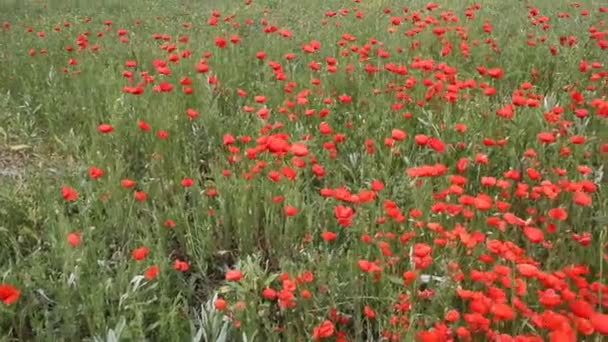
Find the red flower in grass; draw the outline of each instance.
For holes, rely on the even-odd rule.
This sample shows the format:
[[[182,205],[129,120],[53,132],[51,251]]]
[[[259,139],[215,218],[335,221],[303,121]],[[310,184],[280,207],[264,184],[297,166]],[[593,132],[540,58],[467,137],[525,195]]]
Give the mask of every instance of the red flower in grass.
[[[592,325],[596,332],[597,332],[604,335],[608,335],[608,314],[594,313],[590,316],[590,321]]]
[[[152,265],[149,267],[144,271],[144,275],[147,280],[152,280],[157,277],[157,276],[160,271],[160,267],[157,265]]]
[[[174,269],[180,271],[184,272],[189,270],[189,263],[185,261],[179,260],[175,260],[173,265]]]
[[[491,311],[494,316],[495,319],[500,320],[512,320],[516,316],[515,312],[511,306],[505,303],[496,303],[491,307]]]
[[[369,306],[365,306],[363,310],[364,315],[370,319],[372,319],[376,317],[376,314],[374,310]]]
[[[309,153],[308,149],[306,144],[300,142],[296,142],[291,145],[290,150],[294,155],[301,157],[307,156]]]
[[[138,248],[137,248],[132,251],[132,258],[136,260],[141,260],[145,259],[149,252],[149,250],[147,247],[143,246]]]
[[[537,134],[537,139],[538,137],[539,142],[544,143],[551,143],[555,141],[556,139],[554,135],[552,133],[548,132],[541,132]]]
[[[262,296],[266,299],[271,301],[276,299],[277,297],[277,291],[271,288],[265,288],[262,292]]]
[[[578,191],[574,193],[573,198],[573,202],[578,205],[583,206],[588,206],[592,203],[592,199],[591,196],[583,192],[579,191]]]
[[[146,122],[142,120],[139,120],[137,124],[137,125],[142,131],[146,131],[150,130],[151,127],[150,127],[149,123]]]
[[[166,139],[169,135],[169,133],[165,130],[158,130],[156,134],[158,138],[162,139]]]
[[[441,153],[445,151],[445,145],[443,141],[437,138],[430,138],[428,141],[429,146],[434,150]]]
[[[67,241],[70,245],[74,247],[78,246],[81,242],[81,234],[78,232],[72,232],[67,235]]]
[[[239,270],[230,270],[226,272],[225,277],[227,281],[237,281],[241,280],[243,275],[241,271]]]
[[[354,212],[353,208],[346,206],[340,205],[338,205],[334,207],[334,215],[336,219],[341,226],[347,227],[351,225]]]
[[[557,208],[553,208],[549,209],[548,213],[549,217],[556,220],[563,221],[567,219],[568,215],[567,211],[564,208],[556,207]]]
[[[141,202],[146,200],[147,198],[147,193],[143,191],[135,191],[133,196],[135,200]]]
[[[222,298],[217,298],[214,303],[214,306],[216,310],[221,311],[225,310],[227,307],[227,301]]]
[[[7,284],[0,284],[0,299],[5,305],[9,305],[14,303],[19,299],[21,292],[21,291],[14,287],[14,286]]]
[[[184,187],[190,187],[194,184],[194,180],[191,178],[183,178],[181,181],[181,185]]]
[[[533,265],[529,264],[520,264],[516,266],[518,271],[523,277],[529,278],[530,277],[534,277],[539,274],[539,271],[537,267]]]
[[[491,69],[487,69],[487,74],[491,77],[497,79],[501,79],[504,74],[503,70],[500,68],[489,68]]]
[[[64,185],[62,188],[62,195],[65,200],[70,201],[75,201],[78,197],[78,192],[74,189],[68,186]]]
[[[94,179],[97,179],[103,176],[105,173],[103,169],[94,166],[90,166],[88,172],[89,170],[89,176]]]
[[[407,137],[407,133],[405,131],[398,129],[393,129],[391,133],[391,136],[393,140],[399,141],[403,140]]]
[[[329,231],[325,231],[321,233],[321,236],[323,240],[328,242],[331,241],[335,240],[337,238],[337,234],[335,232]]]
[[[452,309],[445,313],[444,319],[448,322],[453,322],[457,321],[460,317],[460,313],[456,310]]]
[[[225,39],[222,37],[215,37],[214,40],[215,45],[220,48],[224,48],[225,47],[227,43]]]
[[[298,212],[298,208],[293,206],[287,205],[284,208],[284,212],[286,216],[295,216]]]
[[[137,184],[137,182],[133,180],[129,179],[124,179],[122,180],[121,181],[121,186],[125,188],[131,188]]]
[[[326,320],[317,326],[313,328],[313,340],[317,341],[322,339],[324,338],[331,337],[334,333],[335,329],[334,325],[331,321],[327,320]]]
[[[582,300],[578,299],[580,300],[575,300],[569,303],[569,307],[573,314],[579,317],[587,319],[591,318],[591,316],[595,314],[594,311],[594,307],[589,302]]]
[[[526,226],[523,229],[524,234],[528,240],[534,243],[538,243],[544,241],[544,236],[543,231],[539,229],[534,227]]]
[[[109,124],[101,124],[97,126],[97,130],[101,133],[109,133],[113,131],[113,126]]]

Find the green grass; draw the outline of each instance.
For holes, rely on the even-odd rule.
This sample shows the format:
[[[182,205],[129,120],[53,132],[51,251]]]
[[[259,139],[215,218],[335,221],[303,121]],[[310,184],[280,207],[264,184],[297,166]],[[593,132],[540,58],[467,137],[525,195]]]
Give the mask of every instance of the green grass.
[[[392,1],[255,0],[247,6],[244,1],[0,1],[0,74],[0,151],[27,144],[27,165],[21,178],[0,177],[0,281],[21,291],[18,301],[0,305],[1,340],[132,341],[305,341],[322,338],[321,327],[333,327],[324,340],[375,341],[429,341],[454,339],[484,341],[501,334],[582,341],[601,341],[604,325],[606,236],[608,201],[606,194],[607,95],[606,34],[591,38],[590,28],[606,33],[607,14],[599,1],[580,1],[580,9],[564,1],[483,1],[470,20],[465,15],[474,2],[437,1],[440,7],[431,11],[423,1],[402,2]],[[513,102],[519,90],[531,105],[517,106],[511,119],[496,114]],[[446,166],[439,175],[415,176],[411,171],[426,165]],[[150,75],[142,95],[128,94],[123,88],[140,84]],[[529,15],[532,7],[550,19],[546,28]],[[495,78],[479,72],[478,67],[502,69],[504,75]],[[79,193],[75,201],[61,197],[64,185]],[[150,251],[141,261],[133,258],[133,251],[143,246]],[[241,270],[242,280],[225,280],[227,270]],[[556,290],[558,302],[551,306],[543,292]],[[547,131],[556,141],[542,144],[537,134]],[[497,319],[504,307],[513,309],[516,317]],[[443,319],[450,308],[461,314],[454,322]],[[539,270],[525,276],[521,264],[533,264]],[[153,91],[165,81],[174,86],[170,92]],[[321,45],[310,54],[302,50],[314,40]],[[434,141],[423,147],[416,136],[425,134]],[[151,266],[160,267],[157,277],[145,277]],[[208,25],[213,9],[219,13],[217,25]],[[90,167],[103,169],[103,176],[93,179]],[[111,124],[113,132],[99,133],[100,124]],[[206,73],[196,72],[203,59],[210,68]],[[225,48],[216,47],[215,37],[226,39]],[[307,153],[293,149],[298,141],[307,147]],[[407,73],[391,72],[391,66],[407,68]],[[576,37],[576,44],[559,44],[568,37]],[[324,241],[327,231],[337,233],[334,240]],[[586,315],[575,309],[584,304],[590,308]],[[132,188],[122,184],[126,178],[137,182]],[[589,63],[588,71],[579,71],[582,60]],[[186,177],[195,181],[191,187],[181,184]],[[143,201],[134,197],[137,190],[147,195]],[[457,289],[474,291],[474,300]],[[488,87],[496,88],[494,95],[483,95]],[[484,32],[484,21],[492,25],[492,32]],[[187,110],[195,110],[199,116],[189,119]],[[561,324],[542,325],[551,317]],[[473,324],[483,316],[488,326]],[[447,28],[440,38],[432,31]],[[158,69],[161,60],[171,73]],[[278,293],[278,300],[269,294],[269,287]],[[408,133],[402,141],[395,130]],[[152,129],[137,127],[144,120]],[[585,98],[577,103],[573,91]],[[451,53],[441,53],[449,42]],[[192,84],[179,84],[187,76]]]

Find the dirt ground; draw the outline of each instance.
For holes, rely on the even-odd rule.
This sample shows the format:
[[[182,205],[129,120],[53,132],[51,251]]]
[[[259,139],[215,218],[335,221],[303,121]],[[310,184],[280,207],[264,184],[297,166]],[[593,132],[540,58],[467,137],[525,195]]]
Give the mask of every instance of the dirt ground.
[[[31,159],[31,147],[24,145],[17,145],[13,146],[0,146],[0,177],[9,178],[24,177],[28,163]]]

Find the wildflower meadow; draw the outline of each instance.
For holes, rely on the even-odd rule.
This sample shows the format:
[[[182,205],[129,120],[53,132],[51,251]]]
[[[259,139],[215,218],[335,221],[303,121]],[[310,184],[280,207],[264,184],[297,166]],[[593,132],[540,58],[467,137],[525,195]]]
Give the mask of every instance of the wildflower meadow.
[[[289,0],[0,0],[0,341],[192,341],[196,342],[337,341],[497,341],[607,341],[608,333],[608,1],[509,0],[505,1]]]

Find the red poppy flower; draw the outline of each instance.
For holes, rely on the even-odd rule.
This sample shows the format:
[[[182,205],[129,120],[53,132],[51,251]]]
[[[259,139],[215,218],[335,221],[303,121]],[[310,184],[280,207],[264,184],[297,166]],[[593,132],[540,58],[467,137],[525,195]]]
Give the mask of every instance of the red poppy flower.
[[[135,191],[134,194],[134,199],[141,202],[146,200],[147,198],[147,193],[143,191]]]
[[[162,139],[166,139],[169,135],[169,133],[167,131],[163,130],[158,130],[156,134],[158,138]]]
[[[94,179],[97,179],[103,176],[105,173],[103,170],[97,167],[93,166],[89,167],[89,176]]]
[[[537,134],[537,136],[538,140],[542,143],[551,143],[555,141],[555,137],[552,133],[548,132],[541,132]]]
[[[548,212],[549,217],[556,220],[563,221],[567,219],[568,215],[567,211],[565,209],[561,208],[557,207],[559,208],[551,208]]]
[[[441,140],[437,138],[430,138],[428,141],[428,145],[434,150],[441,153],[445,151],[445,145],[442,140]]]
[[[535,277],[539,272],[538,268],[536,266],[529,264],[519,264],[518,266],[517,264],[517,269],[520,274],[525,277]]]
[[[177,259],[178,260],[175,260],[173,265],[174,269],[180,271],[184,272],[189,270],[189,264],[188,262]]]
[[[582,206],[587,206],[591,205],[592,201],[592,200],[591,196],[586,193],[580,191],[576,191],[578,192],[575,192],[572,199],[575,204]]]
[[[502,77],[504,74],[503,70],[500,68],[489,68],[491,69],[487,69],[487,73],[490,77],[498,79],[502,78]]]
[[[113,127],[109,124],[101,124],[97,126],[97,130],[101,133],[109,133],[113,131]]]
[[[137,248],[132,251],[132,258],[135,260],[144,260],[149,253],[149,249],[147,247],[143,246],[138,248]]]
[[[65,200],[70,201],[75,201],[78,197],[79,196],[77,191],[70,187],[64,185],[62,188],[62,195]]]
[[[526,226],[522,229],[524,230],[524,234],[528,239],[530,241],[534,243],[538,243],[543,241],[544,240],[544,236],[543,232],[540,229],[533,227]]]
[[[368,272],[372,269],[373,265],[373,263],[367,260],[358,260],[357,263],[360,269],[364,272]]]
[[[225,47],[227,43],[225,39],[222,37],[215,37],[214,40],[215,45],[220,48],[224,48]]]
[[[413,254],[414,256],[422,258],[430,254],[432,250],[432,249],[429,245],[422,243],[418,243],[414,245]]]
[[[195,110],[191,108],[188,108],[186,111],[187,116],[191,119],[194,119],[199,116],[199,113]]]
[[[426,135],[422,134],[416,134],[414,138],[416,144],[421,145],[425,145],[428,143],[429,139],[430,138]]]
[[[576,316],[589,319],[594,313],[594,309],[592,305],[588,302],[583,300],[578,299],[580,300],[575,300],[569,303],[569,307],[570,309]]]
[[[226,146],[233,144],[237,141],[236,140],[234,136],[230,134],[225,134],[223,137],[223,144]]]
[[[322,239],[327,242],[332,241],[336,239],[337,235],[335,232],[329,231],[324,231],[321,235]]]
[[[234,281],[236,282],[242,279],[243,275],[241,271],[239,270],[228,270],[225,275],[225,279],[228,281]]]
[[[190,187],[194,184],[194,180],[191,178],[183,178],[181,181],[181,185],[184,187]]]
[[[295,155],[301,157],[307,156],[309,153],[307,146],[303,143],[300,143],[296,142],[298,143],[293,143],[290,148],[291,152]]]
[[[507,304],[503,303],[496,303],[492,306],[491,311],[495,318],[499,320],[512,320],[515,316],[515,312],[511,306]]]
[[[13,286],[8,284],[0,284],[0,299],[4,304],[9,305],[15,303],[19,298],[21,293],[22,292]]]
[[[452,310],[454,309],[447,311],[444,317],[444,319],[448,322],[453,322],[457,321],[460,317],[460,313],[456,310]]]
[[[157,276],[160,271],[160,267],[157,265],[152,265],[145,270],[144,273],[145,278],[149,280],[153,280]]]
[[[262,295],[265,299],[270,300],[275,300],[277,297],[277,293],[274,289],[270,288],[266,288],[262,291]]]
[[[80,233],[76,232],[72,232],[74,233],[69,233],[67,237],[67,241],[70,245],[74,247],[78,246],[81,242],[81,238]]]
[[[392,140],[393,139],[397,141],[400,141],[406,138],[407,137],[407,133],[405,131],[398,129],[393,129],[391,133]]]
[[[376,316],[376,312],[369,306],[365,306],[363,310],[364,315],[368,318],[371,319],[375,318]]]
[[[326,320],[317,326],[313,328],[313,340],[317,341],[322,339],[325,338],[331,337],[334,333],[335,330],[334,323],[328,320]]]
[[[216,310],[221,311],[225,310],[227,307],[227,301],[222,298],[217,298],[214,303],[214,306]]]
[[[608,335],[608,314],[594,313],[590,316],[590,321],[595,331],[603,335]]]
[[[298,208],[293,206],[287,205],[284,208],[284,212],[286,216],[295,216],[298,212]]]
[[[134,180],[128,179],[124,179],[122,180],[121,181],[121,186],[125,188],[131,188],[136,185],[136,182]]]

